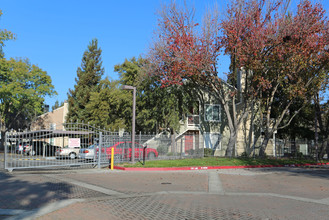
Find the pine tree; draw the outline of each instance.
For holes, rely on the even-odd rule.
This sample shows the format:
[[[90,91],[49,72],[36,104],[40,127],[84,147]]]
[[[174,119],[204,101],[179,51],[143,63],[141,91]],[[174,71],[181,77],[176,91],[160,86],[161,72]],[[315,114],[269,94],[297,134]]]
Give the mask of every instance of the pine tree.
[[[58,108],[64,106],[64,103],[63,100],[60,104],[58,100],[56,100],[56,101],[52,107],[52,111],[53,111]]]
[[[104,69],[102,66],[101,54],[102,50],[98,46],[98,39],[93,39],[88,46],[88,49],[84,52],[82,60],[81,67],[78,67],[77,72],[76,84],[73,90],[69,89],[68,97],[69,111],[67,117],[67,121],[71,121],[74,122],[79,121],[88,122],[91,113],[87,111],[86,106],[90,101],[90,97],[92,92],[98,92],[100,88],[99,83],[104,73]]]

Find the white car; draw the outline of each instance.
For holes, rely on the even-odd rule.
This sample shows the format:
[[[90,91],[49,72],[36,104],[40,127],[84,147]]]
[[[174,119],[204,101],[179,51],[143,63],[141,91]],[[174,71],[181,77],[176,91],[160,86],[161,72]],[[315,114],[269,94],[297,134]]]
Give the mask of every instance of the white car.
[[[79,147],[69,148],[71,147],[66,146],[63,148],[58,148],[55,153],[56,159],[62,159],[66,158],[75,159],[78,157],[79,152],[81,148]]]
[[[97,158],[98,146],[94,145],[92,145],[87,148],[80,149],[79,153],[79,157],[80,159],[93,160],[96,158]],[[96,150],[96,155],[95,152],[95,148]]]

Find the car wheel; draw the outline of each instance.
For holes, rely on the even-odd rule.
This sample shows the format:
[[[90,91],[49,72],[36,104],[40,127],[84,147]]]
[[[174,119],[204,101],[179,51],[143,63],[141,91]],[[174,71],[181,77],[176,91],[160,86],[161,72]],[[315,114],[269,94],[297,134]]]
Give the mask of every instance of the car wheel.
[[[151,151],[148,155],[148,159],[150,159],[151,160],[156,158],[155,154],[152,152]]]
[[[76,158],[76,154],[74,153],[70,153],[69,155],[70,159],[75,159]]]

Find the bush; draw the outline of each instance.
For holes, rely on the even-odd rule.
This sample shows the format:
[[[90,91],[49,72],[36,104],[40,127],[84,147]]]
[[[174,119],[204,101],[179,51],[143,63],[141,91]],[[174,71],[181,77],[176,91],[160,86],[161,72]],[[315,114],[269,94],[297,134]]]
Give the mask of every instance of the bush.
[[[249,157],[247,153],[248,152],[244,152],[239,156],[245,158]]]
[[[173,152],[169,152],[165,155],[168,156],[178,156],[181,154],[179,153],[175,152],[177,153]]]
[[[187,150],[186,153],[189,155],[194,155],[195,151],[194,149],[189,149],[191,150]]]
[[[213,150],[209,148],[204,148],[204,157],[214,156],[213,155]]]
[[[296,157],[299,159],[304,158],[304,156],[302,152],[297,152]]]
[[[157,148],[157,150],[160,155],[164,155],[168,153],[168,148],[170,147],[166,146],[162,146],[164,145],[160,146]]]

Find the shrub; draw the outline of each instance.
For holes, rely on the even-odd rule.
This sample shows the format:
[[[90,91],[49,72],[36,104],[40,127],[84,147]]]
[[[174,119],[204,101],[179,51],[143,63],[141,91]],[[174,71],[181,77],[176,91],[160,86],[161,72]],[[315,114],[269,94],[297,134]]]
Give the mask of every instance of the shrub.
[[[157,150],[160,155],[164,155],[168,153],[168,148],[170,147],[166,146],[162,145],[163,146],[159,146],[157,149]]]
[[[304,156],[302,152],[297,152],[296,157],[299,159],[304,158]]]
[[[204,157],[214,156],[213,155],[213,150],[209,148],[204,148]]]
[[[189,155],[194,155],[195,151],[194,149],[189,149],[191,150],[187,150],[186,153]]]
[[[247,153],[248,152],[244,152],[239,156],[245,158],[249,157]]]

